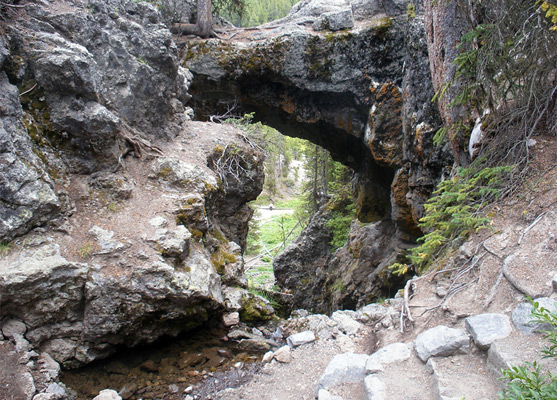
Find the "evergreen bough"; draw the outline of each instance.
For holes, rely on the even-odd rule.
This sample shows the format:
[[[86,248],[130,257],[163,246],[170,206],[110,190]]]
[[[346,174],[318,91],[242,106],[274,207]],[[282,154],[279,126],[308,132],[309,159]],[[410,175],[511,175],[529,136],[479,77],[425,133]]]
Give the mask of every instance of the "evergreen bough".
[[[409,250],[408,258],[412,265],[396,263],[391,266],[396,274],[404,275],[411,267],[418,273],[423,273],[432,265],[433,261],[458,243],[458,239],[467,237],[471,233],[490,226],[490,218],[484,213],[485,206],[498,198],[504,175],[512,170],[512,166],[483,167],[484,160],[479,159],[466,168],[459,168],[457,174],[452,178],[440,182],[432,196],[424,206],[427,215],[421,219],[418,226],[428,233],[418,239],[420,245]]]

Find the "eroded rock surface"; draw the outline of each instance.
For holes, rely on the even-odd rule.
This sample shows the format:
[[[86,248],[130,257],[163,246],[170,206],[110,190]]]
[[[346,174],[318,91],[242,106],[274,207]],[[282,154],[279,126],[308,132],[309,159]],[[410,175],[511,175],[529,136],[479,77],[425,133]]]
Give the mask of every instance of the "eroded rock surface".
[[[0,262],[0,339],[12,341],[18,354],[32,353],[31,359],[45,356],[65,367],[76,367],[110,355],[119,346],[153,342],[163,335],[175,335],[211,321],[218,321],[223,313],[238,313],[244,320],[270,319],[274,310],[265,300],[247,292],[242,253],[252,212],[245,203],[256,198],[263,185],[263,155],[243,142],[234,127],[191,122],[186,111],[191,73],[179,65],[175,44],[157,9],[147,1],[91,1],[29,2],[3,23],[0,46],[0,240],[3,244]],[[60,398],[57,379],[53,371],[49,385],[38,379],[30,393],[39,392],[43,398]],[[238,163],[243,168],[235,174],[218,162]]]

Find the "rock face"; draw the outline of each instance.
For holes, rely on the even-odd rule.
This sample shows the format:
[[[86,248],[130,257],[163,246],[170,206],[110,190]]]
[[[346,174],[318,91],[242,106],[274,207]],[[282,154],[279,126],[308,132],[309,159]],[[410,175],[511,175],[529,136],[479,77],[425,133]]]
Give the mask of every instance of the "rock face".
[[[263,155],[244,143],[233,126],[189,122],[186,111],[190,73],[178,64],[177,49],[155,6],[147,2],[109,0],[88,2],[86,9],[79,1],[29,2],[16,18],[3,22],[0,44],[0,241],[3,245],[0,261],[0,339],[13,341],[17,352],[39,354],[66,367],[76,367],[107,356],[118,346],[152,342],[163,335],[174,335],[220,318],[222,313],[235,313],[245,320],[270,319],[274,311],[267,302],[245,290],[246,282],[242,255],[251,211],[245,204],[257,197],[263,187]],[[52,399],[62,387],[48,393],[47,384],[36,381],[35,390]],[[240,169],[224,168],[221,161],[227,166],[242,165]]]
[[[119,156],[132,144],[131,136],[142,135],[151,140],[175,135],[184,119],[184,104],[190,99],[187,93],[188,72],[178,65],[176,51],[169,31],[160,21],[160,16],[155,6],[147,2],[122,2],[113,0],[90,2],[87,9],[62,1],[60,8],[34,5],[25,8],[29,18],[22,19],[17,26],[9,26],[8,35],[13,49],[6,66],[11,81],[26,91],[35,85],[22,99],[31,126],[35,128],[35,140],[44,147],[50,145],[63,150],[59,153],[71,171],[90,173],[96,170],[112,168],[117,164]]]
[[[27,132],[23,119],[23,110],[19,102],[17,87],[10,83],[5,71],[0,71],[0,136],[0,242],[8,242],[18,235],[25,233],[32,228],[44,224],[49,220],[57,216],[62,208],[62,204],[54,188],[54,182],[45,171],[45,167],[42,161],[33,151],[31,139]],[[0,38],[0,49],[4,48]]]
[[[330,246],[331,234],[326,226],[328,215],[326,210],[314,215],[307,227],[301,234],[285,251],[275,258],[273,265],[276,279],[280,286],[287,288],[292,295],[292,307],[312,309],[317,312],[330,313],[338,309],[355,309],[371,302],[371,300],[387,293],[394,293],[404,283],[404,277],[394,277],[387,267],[395,261],[404,247],[411,245],[397,238],[396,224],[388,220],[376,222],[368,225],[362,225],[356,221],[352,224],[346,245],[332,255]]]

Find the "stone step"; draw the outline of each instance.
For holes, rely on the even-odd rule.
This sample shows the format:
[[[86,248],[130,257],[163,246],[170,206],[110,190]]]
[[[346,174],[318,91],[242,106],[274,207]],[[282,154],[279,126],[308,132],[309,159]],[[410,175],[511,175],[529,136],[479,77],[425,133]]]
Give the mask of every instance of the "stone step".
[[[473,348],[469,354],[457,355],[449,357],[436,357],[432,358],[428,361],[427,365],[432,375],[432,380],[434,395],[431,399],[440,400],[460,400],[464,398],[467,400],[477,400],[496,399],[500,388],[498,381],[493,375],[487,363],[487,356],[483,351]]]
[[[368,375],[364,381],[364,391],[366,396],[365,400],[415,400],[432,399],[434,392],[432,383],[432,376],[424,364],[416,355],[414,351],[412,351],[409,358],[403,361],[395,362],[384,365],[383,370]]]
[[[504,339],[495,341],[489,348],[487,360],[488,366],[494,376],[498,378],[502,377],[501,369],[510,367],[523,365],[526,361],[531,362],[535,361],[554,374],[557,374],[557,363],[551,358],[544,358],[540,351],[547,345],[540,333],[526,334],[518,331],[514,331],[511,335]],[[504,380],[499,380],[501,386],[504,386]]]

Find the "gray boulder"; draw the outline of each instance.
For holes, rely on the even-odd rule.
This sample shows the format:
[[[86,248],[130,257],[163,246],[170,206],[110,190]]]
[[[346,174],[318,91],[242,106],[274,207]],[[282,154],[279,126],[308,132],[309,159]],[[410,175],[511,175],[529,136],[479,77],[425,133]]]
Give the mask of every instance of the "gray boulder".
[[[551,325],[533,322],[533,315],[532,317],[533,306],[528,302],[523,302],[515,307],[512,312],[512,320],[515,327],[520,331],[526,334],[531,334],[537,331],[541,331],[549,329],[553,329]],[[535,302],[539,303],[540,306],[552,312],[554,312],[557,308],[554,299],[544,297],[535,299]]]
[[[361,323],[356,320],[357,313],[353,311],[349,310],[340,310],[334,312],[331,317],[332,320],[337,323],[340,330],[347,334],[352,335],[356,333],[363,327]]]
[[[70,262],[60,255],[60,248],[54,244],[48,244],[23,254],[15,260],[0,259],[0,316],[17,315],[27,326],[29,330],[63,320],[73,321],[80,316],[80,303],[83,299],[83,291],[88,269],[85,264]]]
[[[385,365],[392,363],[405,361],[411,357],[411,346],[404,343],[394,343],[383,347],[368,357],[366,364],[366,374],[370,374],[383,371]]]
[[[387,399],[387,388],[384,382],[378,377],[373,375],[368,375],[364,380],[364,392],[367,400],[383,400]]]
[[[337,11],[323,13],[313,24],[313,28],[316,30],[324,30],[337,31],[345,29],[351,29],[354,25],[354,20],[351,8],[347,7]]]
[[[466,328],[474,340],[477,346],[484,350],[488,348],[495,340],[502,339],[510,335],[512,328],[509,317],[501,314],[487,313],[465,318],[465,324]]]
[[[335,395],[333,395],[326,390],[324,389],[320,389],[317,396],[317,400],[343,400],[342,397]]]
[[[364,354],[346,353],[335,355],[330,362],[321,376],[317,385],[316,396],[321,389],[328,389],[343,383],[354,383],[363,382],[365,375],[365,366],[368,356]]]
[[[449,356],[464,351],[469,342],[469,335],[462,329],[456,329],[440,325],[423,332],[415,338],[415,349],[418,356],[423,362],[427,362],[430,357],[441,356]]]

